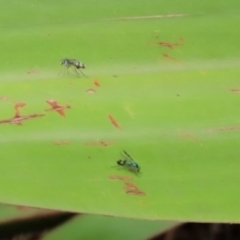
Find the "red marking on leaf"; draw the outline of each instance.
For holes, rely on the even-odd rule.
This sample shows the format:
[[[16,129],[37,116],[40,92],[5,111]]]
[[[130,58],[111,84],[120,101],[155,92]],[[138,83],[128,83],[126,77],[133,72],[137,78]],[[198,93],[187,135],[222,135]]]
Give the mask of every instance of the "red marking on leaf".
[[[115,175],[111,176],[109,176],[110,179],[115,180],[129,181],[132,180],[132,177],[127,177]]]
[[[26,106],[26,103],[17,103],[15,106],[15,118],[16,118],[20,117],[20,108],[22,108]]]
[[[158,42],[154,44],[157,45],[169,48],[170,49],[174,49],[174,48],[179,46],[183,46],[184,39],[182,38],[180,38],[180,41],[175,43],[163,42]]]
[[[45,101],[53,108],[45,110],[48,111],[54,111],[58,112],[61,116],[66,117],[65,113],[65,109],[71,109],[71,106],[68,105],[64,106],[60,106],[57,101],[53,100],[49,100]]]
[[[100,82],[96,79],[94,81],[94,85],[98,87],[102,86],[101,85]]]
[[[158,42],[157,44],[161,46],[162,46],[172,49],[174,48],[174,45],[170,43],[164,42]]]
[[[21,116],[20,109],[20,108],[24,108],[22,107],[26,106],[26,103],[16,103],[14,109],[15,107],[15,114],[13,118],[2,120],[0,120],[0,124],[8,123],[11,124],[16,124],[20,126],[21,126],[23,121],[34,118],[42,117],[46,115],[44,114],[34,114],[25,116]]]
[[[89,93],[93,94],[91,93],[95,93],[97,92],[93,89],[89,89],[85,92]]]
[[[139,191],[134,191],[130,190],[125,192],[128,193],[126,194],[132,195],[145,196],[146,194],[146,193]]]
[[[125,182],[125,189],[126,193],[132,195],[144,196],[147,194],[145,193],[140,190],[139,189],[137,186],[130,182]]]
[[[119,180],[124,181],[125,184],[124,189],[126,193],[127,194],[132,195],[145,196],[146,194],[146,193],[140,190],[136,185],[131,182],[133,179],[132,177],[128,177],[116,175],[109,176],[110,179],[115,180]]]
[[[168,54],[166,53],[161,54],[166,58],[167,58],[174,61],[180,61],[172,57]]]
[[[115,119],[115,118],[112,117],[114,116],[108,115],[108,117],[113,125],[120,130],[122,130],[122,129]]]

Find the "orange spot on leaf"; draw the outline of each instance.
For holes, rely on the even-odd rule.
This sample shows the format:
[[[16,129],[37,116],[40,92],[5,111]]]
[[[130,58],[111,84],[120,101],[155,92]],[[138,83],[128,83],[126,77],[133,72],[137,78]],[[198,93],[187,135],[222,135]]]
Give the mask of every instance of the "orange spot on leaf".
[[[16,118],[20,117],[20,108],[22,108],[26,106],[26,103],[17,103],[15,106],[15,118]]]
[[[66,117],[65,113],[65,109],[71,109],[71,106],[68,105],[64,106],[60,106],[57,101],[53,100],[49,100],[45,101],[51,106],[51,109],[47,109],[46,111],[54,111],[58,112],[61,116]]]
[[[125,189],[126,193],[132,195],[144,196],[147,194],[145,193],[140,190],[139,189],[137,186],[130,182],[125,182]]]
[[[23,121],[34,118],[42,117],[46,115],[44,114],[34,114],[30,115],[22,116],[21,117],[20,108],[24,108],[22,107],[26,106],[26,103],[16,103],[14,109],[15,107],[15,114],[13,118],[2,120],[0,120],[0,124],[8,123],[11,124],[16,124],[20,126],[21,126]]]
[[[176,47],[183,46],[184,40],[182,37],[178,39],[180,40],[179,41],[174,43],[165,42],[161,41],[161,42],[154,43],[154,45],[157,45],[169,48],[170,49],[174,49]]]
[[[115,119],[112,115],[108,115],[109,118],[111,122],[114,126],[120,130],[122,130],[122,129]]]
[[[174,45],[170,43],[164,42],[158,42],[157,44],[161,46],[162,46],[172,49],[174,48]]]
[[[144,196],[146,195],[146,193],[142,191],[132,182],[133,178],[132,177],[128,177],[116,175],[109,176],[110,179],[115,180],[119,180],[124,181],[124,189],[126,193],[127,194],[131,195]]]
[[[100,80],[95,79],[94,81],[94,85],[98,87],[102,86],[101,85],[99,81]]]

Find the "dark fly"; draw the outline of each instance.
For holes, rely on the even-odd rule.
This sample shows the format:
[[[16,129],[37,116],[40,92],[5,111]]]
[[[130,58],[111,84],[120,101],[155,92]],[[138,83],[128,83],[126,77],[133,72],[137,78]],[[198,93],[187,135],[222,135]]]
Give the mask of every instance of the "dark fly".
[[[140,167],[133,159],[126,151],[123,151],[123,154],[122,154],[124,158],[125,159],[121,159],[117,161],[117,164],[126,168],[131,171],[135,172],[139,172],[140,171]]]

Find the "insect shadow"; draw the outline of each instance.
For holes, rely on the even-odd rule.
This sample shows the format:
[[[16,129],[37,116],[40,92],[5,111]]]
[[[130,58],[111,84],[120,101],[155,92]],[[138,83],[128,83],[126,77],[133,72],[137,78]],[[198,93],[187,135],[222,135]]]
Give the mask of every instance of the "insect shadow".
[[[89,77],[85,75],[81,70],[81,69],[85,69],[86,68],[85,64],[75,59],[70,59],[66,58],[61,60],[61,65],[65,65],[64,66],[66,70],[66,73],[69,74],[69,68],[73,69],[74,72],[79,76],[83,75],[83,76],[87,78]],[[60,71],[58,75],[59,76],[62,71]]]

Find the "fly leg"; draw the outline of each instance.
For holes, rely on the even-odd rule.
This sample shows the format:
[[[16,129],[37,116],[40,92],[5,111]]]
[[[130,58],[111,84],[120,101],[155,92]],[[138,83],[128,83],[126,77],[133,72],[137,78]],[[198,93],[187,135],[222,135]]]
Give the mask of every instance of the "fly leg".
[[[67,76],[68,74],[69,76],[69,72],[68,68],[70,67],[66,67]]]
[[[87,78],[89,77],[87,76],[79,69],[78,69],[81,73],[81,74]],[[76,72],[79,72],[76,70],[75,68]]]
[[[57,75],[57,77],[61,75],[61,74],[64,69],[62,68]]]

